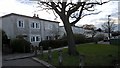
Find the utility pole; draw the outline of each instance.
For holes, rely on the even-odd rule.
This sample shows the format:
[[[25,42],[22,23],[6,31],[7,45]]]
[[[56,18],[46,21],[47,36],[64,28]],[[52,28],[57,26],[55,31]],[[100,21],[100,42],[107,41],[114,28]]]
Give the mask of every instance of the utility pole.
[[[108,15],[108,38],[110,41],[111,35],[110,37],[111,32],[110,23],[110,18],[109,17],[112,15]]]

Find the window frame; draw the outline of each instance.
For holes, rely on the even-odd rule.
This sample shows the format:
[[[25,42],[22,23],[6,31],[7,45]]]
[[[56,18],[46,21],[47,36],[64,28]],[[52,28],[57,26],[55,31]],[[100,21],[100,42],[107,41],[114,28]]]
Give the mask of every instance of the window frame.
[[[30,24],[30,28],[33,29],[40,29],[40,23],[38,22],[32,21]]]
[[[30,42],[34,43],[35,42],[40,42],[41,40],[41,36],[39,35],[30,35]],[[34,38],[34,41],[32,41],[32,38]],[[39,40],[37,40],[38,37]]]
[[[24,28],[25,27],[24,20],[20,19],[18,19],[17,22],[17,27],[20,28]],[[20,25],[21,25],[21,26],[20,27]]]

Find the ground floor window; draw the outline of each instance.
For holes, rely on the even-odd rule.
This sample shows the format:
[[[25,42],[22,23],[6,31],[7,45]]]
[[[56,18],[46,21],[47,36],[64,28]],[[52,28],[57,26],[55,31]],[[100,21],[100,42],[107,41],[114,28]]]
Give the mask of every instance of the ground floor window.
[[[46,36],[46,40],[52,40],[52,36]]]
[[[40,42],[41,40],[40,39],[40,35],[31,35],[30,37],[30,41],[33,42]]]

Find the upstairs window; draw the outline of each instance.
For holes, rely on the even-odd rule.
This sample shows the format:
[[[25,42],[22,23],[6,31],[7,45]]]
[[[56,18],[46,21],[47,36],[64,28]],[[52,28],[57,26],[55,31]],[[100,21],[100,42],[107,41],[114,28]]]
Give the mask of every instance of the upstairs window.
[[[40,29],[40,23],[38,23],[32,22],[31,24],[31,28]]]
[[[17,27],[22,28],[24,28],[24,21],[22,20],[18,20],[17,25]]]

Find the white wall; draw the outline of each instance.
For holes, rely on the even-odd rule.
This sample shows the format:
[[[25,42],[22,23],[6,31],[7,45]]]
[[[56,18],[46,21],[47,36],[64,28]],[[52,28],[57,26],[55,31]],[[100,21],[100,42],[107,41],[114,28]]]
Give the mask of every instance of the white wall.
[[[85,30],[79,27],[73,26],[72,27],[73,33],[76,34],[84,34],[84,32]],[[60,29],[60,33],[61,37],[65,34],[66,34],[66,32],[63,26],[60,26],[59,29]]]

